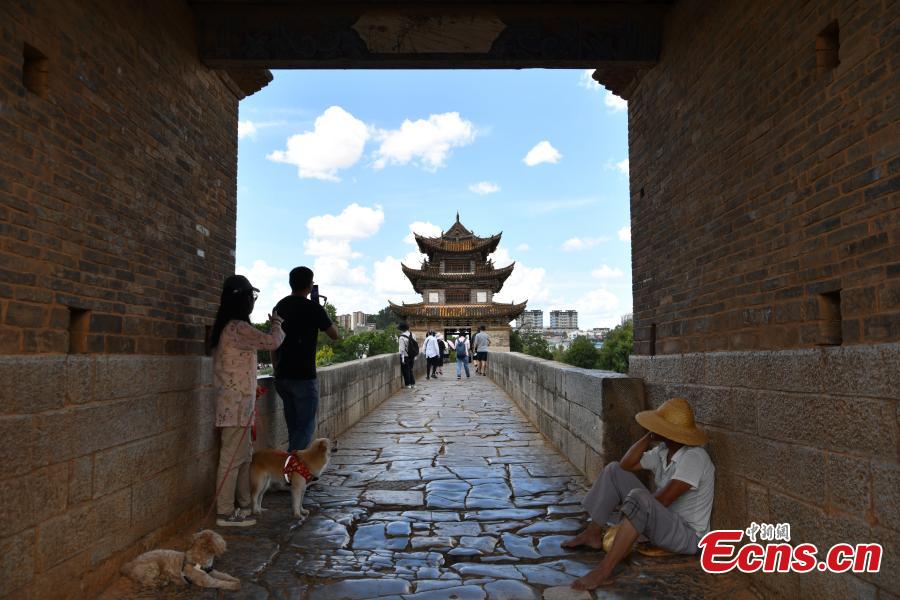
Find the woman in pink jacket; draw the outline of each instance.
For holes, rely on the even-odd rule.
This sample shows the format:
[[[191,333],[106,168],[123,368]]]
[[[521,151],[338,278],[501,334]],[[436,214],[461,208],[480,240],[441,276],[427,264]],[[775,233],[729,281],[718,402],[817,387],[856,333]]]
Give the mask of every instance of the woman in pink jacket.
[[[222,432],[217,477],[217,525],[223,527],[241,527],[255,525],[255,520],[249,517],[251,504],[249,469],[252,457],[252,442],[248,430],[254,418],[257,381],[257,350],[274,350],[280,346],[285,336],[281,326],[282,320],[277,313],[269,316],[270,333],[261,332],[249,322],[258,292],[243,275],[232,275],[224,282],[220,304],[211,335],[211,345],[214,350],[214,382],[216,402],[216,426]]]

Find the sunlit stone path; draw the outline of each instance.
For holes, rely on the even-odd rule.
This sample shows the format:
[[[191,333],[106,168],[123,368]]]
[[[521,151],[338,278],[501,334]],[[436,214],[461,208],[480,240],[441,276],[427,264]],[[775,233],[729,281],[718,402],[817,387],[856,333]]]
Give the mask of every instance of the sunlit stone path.
[[[562,588],[599,561],[598,553],[561,550],[560,542],[585,525],[580,503],[588,483],[529,423],[502,390],[484,376],[457,381],[454,376],[419,383],[416,390],[401,390],[339,439],[328,472],[306,495],[310,517],[299,526],[290,516],[288,493],[268,493],[263,505],[268,508],[255,528],[224,532],[230,548],[215,566],[243,580],[241,592],[219,592],[217,597],[236,598],[327,600],[354,599],[493,599],[524,600],[544,598],[688,598],[748,595],[740,578],[702,576],[694,558],[631,558],[613,584],[592,596]],[[118,584],[106,594],[111,598],[215,598],[215,591],[170,588],[163,593],[117,593]]]

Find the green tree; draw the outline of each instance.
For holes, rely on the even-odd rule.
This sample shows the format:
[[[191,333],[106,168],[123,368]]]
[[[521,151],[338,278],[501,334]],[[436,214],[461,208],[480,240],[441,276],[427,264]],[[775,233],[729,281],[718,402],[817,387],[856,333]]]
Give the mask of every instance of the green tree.
[[[524,353],[529,355],[552,360],[553,356],[550,349],[549,344],[543,336],[538,332],[525,332],[521,334],[522,349]]]
[[[633,333],[634,329],[632,320],[628,320],[622,325],[615,327],[607,336],[602,347],[599,351],[598,368],[624,373],[628,372],[629,358],[633,349]]]
[[[327,366],[333,364],[335,355],[334,350],[329,346],[325,346],[317,350],[316,355],[316,366]]]
[[[397,351],[398,346],[393,329],[386,331],[365,331],[345,337],[334,344],[334,362],[337,363],[360,359],[360,358],[392,353]]]
[[[599,355],[598,351],[590,340],[583,336],[577,336],[563,355],[562,359],[565,363],[584,368],[596,368]]]
[[[368,322],[374,323],[377,330],[388,330],[400,323],[399,317],[391,311],[389,306],[382,309],[375,315],[369,315]]]
[[[270,350],[257,350],[257,361],[258,365],[271,365]],[[267,323],[253,323],[254,327],[263,332],[268,333],[270,332],[270,325]]]
[[[522,338],[518,330],[512,330],[510,333],[510,352],[524,352],[524,346]]]

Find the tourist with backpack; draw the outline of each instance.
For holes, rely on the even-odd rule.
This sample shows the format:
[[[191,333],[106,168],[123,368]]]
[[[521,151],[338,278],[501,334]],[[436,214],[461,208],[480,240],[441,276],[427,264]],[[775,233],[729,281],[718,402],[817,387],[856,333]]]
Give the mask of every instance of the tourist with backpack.
[[[413,370],[414,361],[419,352],[419,346],[413,334],[406,323],[403,322],[398,325],[398,330],[401,332],[398,340],[399,350],[401,361],[401,372],[404,382],[405,388],[413,388],[415,384],[415,380]]]
[[[447,350],[447,345],[444,340],[441,333],[437,333],[436,335],[439,347],[439,355],[437,360],[438,370],[438,375],[443,375],[442,367],[444,363],[444,360],[448,358],[449,354]]]
[[[470,377],[470,373],[468,363],[469,346],[467,338],[463,335],[461,335],[457,338],[455,346],[457,361],[456,371],[458,380],[461,380],[461,371],[464,367],[467,379]]]

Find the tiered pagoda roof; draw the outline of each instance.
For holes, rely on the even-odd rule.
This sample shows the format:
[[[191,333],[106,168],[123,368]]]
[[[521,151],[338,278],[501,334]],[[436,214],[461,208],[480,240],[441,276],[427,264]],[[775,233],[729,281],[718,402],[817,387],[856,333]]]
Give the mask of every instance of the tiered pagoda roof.
[[[477,265],[473,272],[441,272],[439,265],[432,263],[424,263],[421,269],[415,269],[401,264],[403,272],[411,282],[416,292],[421,294],[425,288],[442,287],[449,283],[463,283],[474,286],[479,285],[497,294],[505,281],[513,271],[515,264],[514,262],[509,265],[498,269],[493,267],[493,263],[489,263],[485,266]]]
[[[398,305],[389,301],[391,310],[396,314],[405,318],[413,317],[440,318],[506,318],[507,321],[511,321],[521,314],[525,309],[527,302],[506,304],[502,303],[493,303],[480,305],[476,304],[463,304],[447,305],[429,304],[424,302]]]
[[[415,239],[420,251],[432,260],[435,254],[463,254],[478,253],[483,258],[496,250],[502,236],[502,232],[489,237],[479,237],[462,225],[457,214],[457,220],[448,230],[438,237],[428,237],[415,234]]]
[[[505,304],[493,302],[491,294],[497,294],[514,269],[515,263],[497,269],[487,257],[497,249],[502,233],[486,237],[479,237],[462,225],[457,214],[455,223],[438,237],[427,237],[416,234],[415,239],[420,251],[428,256],[418,269],[401,264],[403,272],[412,284],[416,292],[423,295],[423,299],[432,301],[398,305],[391,302],[390,307],[393,312],[413,324],[438,321],[468,325],[475,321],[505,324],[519,316],[526,307],[526,302]],[[473,300],[486,295],[488,299],[477,302]],[[434,301],[437,296],[442,302]]]

